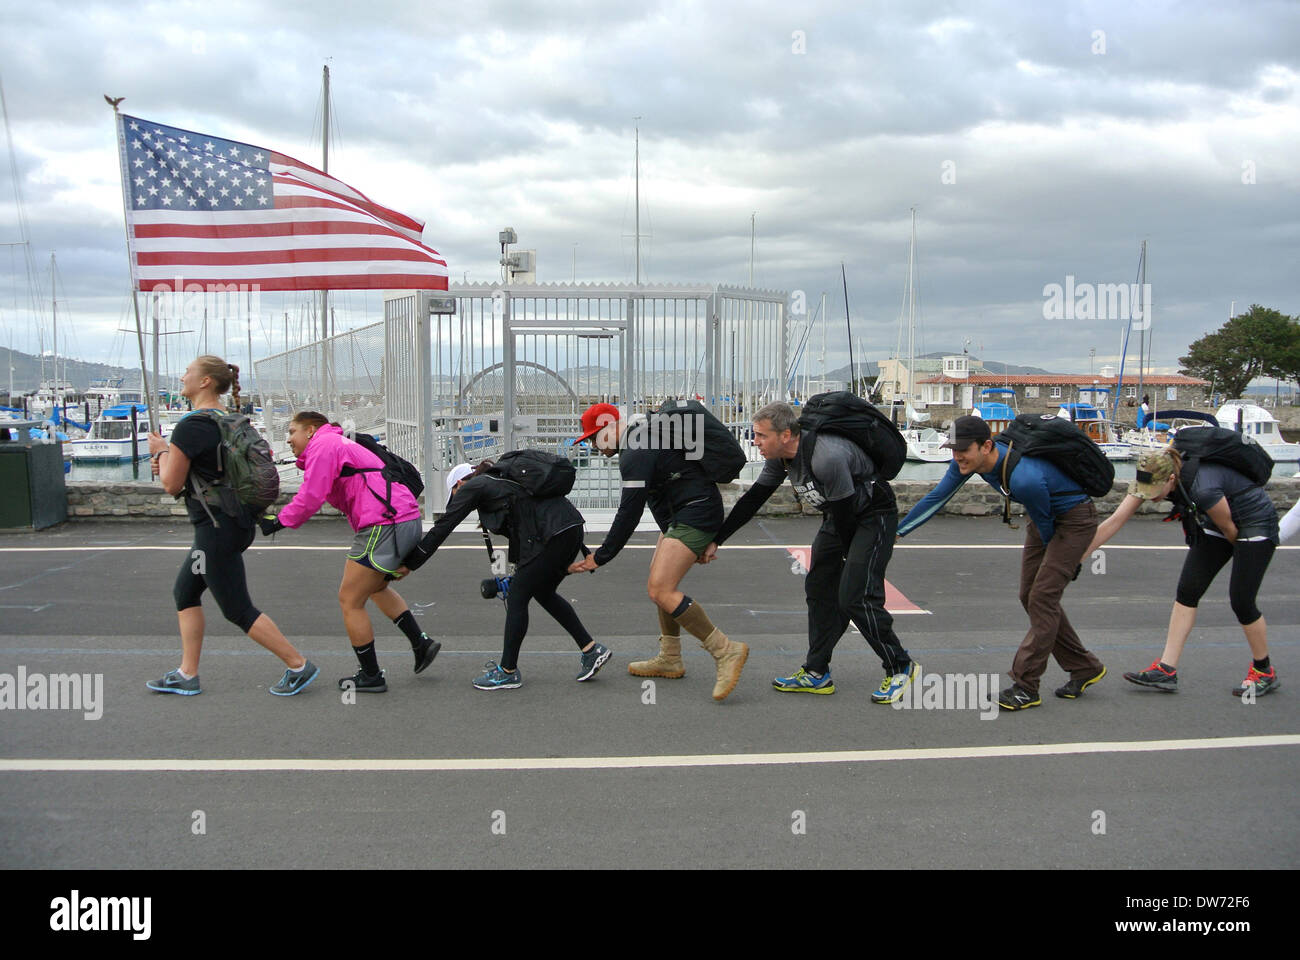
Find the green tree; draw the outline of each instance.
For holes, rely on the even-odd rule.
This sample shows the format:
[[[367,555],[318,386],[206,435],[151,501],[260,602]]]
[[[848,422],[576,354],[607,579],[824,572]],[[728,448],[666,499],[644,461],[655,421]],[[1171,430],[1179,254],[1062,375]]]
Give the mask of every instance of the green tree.
[[[1262,376],[1273,376],[1289,380],[1300,374],[1300,326],[1295,319],[1276,310],[1253,304],[1249,311],[1227,321],[1220,329],[1190,343],[1188,355],[1180,358],[1181,373],[1213,381],[1216,390],[1230,397],[1241,396],[1251,381]]]

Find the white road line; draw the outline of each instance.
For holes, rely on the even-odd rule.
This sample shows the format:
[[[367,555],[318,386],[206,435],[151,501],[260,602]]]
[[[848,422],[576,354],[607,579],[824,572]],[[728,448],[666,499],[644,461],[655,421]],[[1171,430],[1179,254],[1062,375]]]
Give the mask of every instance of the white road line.
[[[824,752],[550,758],[379,759],[371,758],[345,759],[0,759],[0,772],[79,772],[102,773],[199,772],[374,772],[583,770],[682,767],[761,766],[913,760],[987,759],[1119,753],[1176,751],[1300,745],[1300,735],[1271,735],[1263,736],[1170,740],[1036,744]]]

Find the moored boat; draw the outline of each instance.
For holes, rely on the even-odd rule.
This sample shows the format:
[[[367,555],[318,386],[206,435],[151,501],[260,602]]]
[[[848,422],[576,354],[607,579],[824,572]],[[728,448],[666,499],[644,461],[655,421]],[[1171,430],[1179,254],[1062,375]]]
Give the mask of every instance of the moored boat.
[[[1300,462],[1300,444],[1287,442],[1281,435],[1277,419],[1265,408],[1245,400],[1232,400],[1223,405],[1215,414],[1220,426],[1239,431],[1247,439],[1259,444],[1275,462]]]

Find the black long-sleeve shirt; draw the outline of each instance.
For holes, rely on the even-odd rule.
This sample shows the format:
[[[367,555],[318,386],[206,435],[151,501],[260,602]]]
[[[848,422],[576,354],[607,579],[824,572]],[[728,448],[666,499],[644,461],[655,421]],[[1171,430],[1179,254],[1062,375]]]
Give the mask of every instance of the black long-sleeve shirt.
[[[483,473],[465,482],[448,503],[446,511],[402,562],[413,571],[423,565],[471,511],[477,509],[486,528],[507,536],[509,540],[508,560],[522,566],[537,556],[550,538],[566,529],[584,524],[582,514],[564,497],[532,498],[519,484]]]
[[[716,485],[706,476],[699,460],[689,460],[682,451],[667,449],[625,449],[619,453],[619,467],[623,485],[617,514],[601,547],[595,551],[595,562],[600,566],[613,559],[629,540],[648,504],[660,530],[665,531],[674,523],[687,525],[706,531],[716,530],[721,526],[724,512],[721,496]]]

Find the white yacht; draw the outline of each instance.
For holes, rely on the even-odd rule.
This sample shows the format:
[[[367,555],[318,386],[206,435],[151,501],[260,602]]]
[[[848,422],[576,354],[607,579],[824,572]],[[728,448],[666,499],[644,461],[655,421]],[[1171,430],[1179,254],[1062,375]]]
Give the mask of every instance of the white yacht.
[[[145,404],[123,404],[105,409],[91,425],[91,430],[86,437],[68,441],[72,460],[132,461],[132,444],[131,411],[134,406],[136,413],[136,450],[140,458],[148,456],[149,415]]]
[[[1216,414],[1219,425],[1242,433],[1244,437],[1259,444],[1275,462],[1300,462],[1300,444],[1286,442],[1281,435],[1277,419],[1263,407],[1245,400],[1232,400],[1220,408]]]

